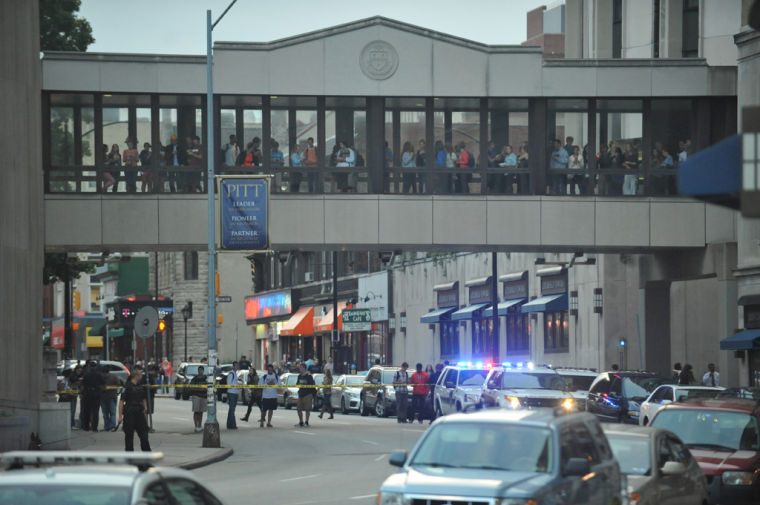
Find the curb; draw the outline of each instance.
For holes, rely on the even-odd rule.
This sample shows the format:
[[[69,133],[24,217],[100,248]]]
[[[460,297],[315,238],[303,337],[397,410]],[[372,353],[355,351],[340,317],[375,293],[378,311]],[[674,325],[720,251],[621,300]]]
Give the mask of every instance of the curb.
[[[234,452],[232,448],[222,448],[209,456],[191,461],[178,464],[173,466],[187,470],[191,470],[206,466],[226,459],[231,456]]]

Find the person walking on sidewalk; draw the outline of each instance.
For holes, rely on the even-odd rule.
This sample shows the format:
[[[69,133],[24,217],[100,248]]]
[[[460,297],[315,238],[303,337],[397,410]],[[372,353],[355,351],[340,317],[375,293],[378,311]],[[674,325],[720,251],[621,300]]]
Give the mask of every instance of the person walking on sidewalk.
[[[299,374],[297,384],[299,387],[298,392],[297,413],[299,420],[298,426],[303,427],[308,427],[310,414],[313,404],[313,399],[316,392],[315,386],[315,382],[311,374],[307,372],[307,367],[305,363],[299,364]]]
[[[250,389],[249,399],[247,411],[244,417],[240,419],[247,422],[249,419],[253,405],[257,405],[259,408],[261,413],[263,414],[262,399],[262,389],[257,387]],[[247,385],[254,386],[259,386],[260,382],[260,378],[255,369],[251,367],[248,374],[247,381]]]
[[[70,407],[70,422],[72,430],[77,430],[78,428],[76,424],[75,416],[77,401],[77,395],[78,385],[70,379],[73,374],[73,369],[63,369],[62,379],[57,383],[57,388],[59,395],[59,402],[64,403],[69,403]]]
[[[411,421],[413,422],[415,417],[417,417],[419,423],[422,424],[424,415],[425,405],[425,401],[428,395],[430,389],[428,383],[429,379],[429,375],[423,371],[423,365],[420,363],[416,363],[416,372],[411,375],[411,382],[413,386],[413,392],[412,405],[413,409]]]
[[[124,423],[123,429],[125,436],[125,451],[134,451],[134,433],[137,432],[140,442],[141,451],[151,451],[148,436],[149,430],[146,417],[148,411],[147,400],[147,388],[142,384],[143,372],[141,366],[135,366],[126,384],[122,393],[119,405],[119,411],[118,424]]]
[[[204,431],[202,423],[203,419],[203,413],[207,411],[207,377],[203,366],[198,366],[198,374],[194,377],[190,381],[193,418],[194,424],[194,429],[195,433]]]
[[[261,380],[262,384],[270,387],[264,388],[262,392],[262,410],[260,422],[260,427],[264,427],[265,417],[266,416],[267,427],[272,427],[271,422],[274,410],[277,410],[277,386],[281,385],[279,377],[275,372],[273,364],[267,364],[267,373]]]
[[[228,409],[227,424],[227,428],[232,430],[237,429],[235,414],[235,410],[239,393],[237,372],[238,370],[238,362],[233,360],[233,369],[227,374],[227,385],[232,387],[227,390]]]
[[[161,365],[164,375],[164,393],[167,394],[169,393],[169,387],[172,383],[172,379],[174,371],[172,365],[170,361],[168,361],[167,357],[163,357]]]
[[[115,431],[116,427],[116,414],[118,390],[121,384],[119,378],[109,372],[108,368],[104,366],[103,371],[104,384],[105,386],[101,394],[100,403],[104,424],[103,428],[107,431]]]
[[[393,384],[396,393],[397,409],[397,423],[407,423],[408,392],[409,376],[407,371],[408,367],[408,362],[403,362],[400,370],[396,371],[394,375]]]
[[[83,390],[83,402],[82,406],[83,418],[82,430],[97,432],[99,417],[100,400],[104,384],[102,373],[97,368],[95,362],[89,361],[87,365],[85,373],[82,380]]]
[[[323,399],[321,409],[319,416],[320,419],[323,418],[323,415],[327,409],[330,415],[329,419],[333,419],[333,408],[331,402],[331,387],[333,383],[333,378],[332,374],[331,369],[326,369],[322,384]]]

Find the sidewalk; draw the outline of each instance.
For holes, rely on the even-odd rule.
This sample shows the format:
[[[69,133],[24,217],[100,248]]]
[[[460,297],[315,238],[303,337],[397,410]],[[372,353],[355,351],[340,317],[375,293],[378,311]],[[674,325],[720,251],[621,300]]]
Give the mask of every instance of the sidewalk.
[[[164,457],[158,465],[183,468],[188,470],[205,466],[228,458],[233,452],[232,447],[212,448],[201,448],[202,434],[193,432],[185,433],[162,431],[158,431],[149,434],[149,440],[152,451],[164,452]],[[92,432],[77,430],[71,431],[70,446],[71,450],[120,451],[124,451],[124,434],[121,429],[117,432]],[[136,450],[139,450],[139,439],[135,433],[134,439]]]

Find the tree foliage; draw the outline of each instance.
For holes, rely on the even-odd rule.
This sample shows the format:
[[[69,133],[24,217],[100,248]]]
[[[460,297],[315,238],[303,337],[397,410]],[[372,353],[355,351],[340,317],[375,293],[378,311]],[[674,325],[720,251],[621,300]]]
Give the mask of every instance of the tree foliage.
[[[75,51],[84,52],[95,40],[92,35],[92,28],[87,20],[76,15],[80,8],[81,0],[39,0],[40,22],[40,47],[42,51]]]
[[[43,275],[43,284],[48,284],[59,281],[64,282],[67,280],[71,281],[79,277],[83,273],[95,273],[95,265],[89,262],[82,262],[75,258],[69,258],[66,253],[49,253],[45,255],[45,261]]]

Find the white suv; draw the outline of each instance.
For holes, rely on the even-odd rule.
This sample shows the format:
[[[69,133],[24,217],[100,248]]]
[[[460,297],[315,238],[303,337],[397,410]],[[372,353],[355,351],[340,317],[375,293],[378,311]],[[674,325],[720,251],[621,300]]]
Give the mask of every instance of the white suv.
[[[471,368],[455,366],[448,366],[442,371],[434,390],[434,408],[437,416],[458,412],[471,405],[479,405],[481,389],[489,370],[485,368]]]
[[[481,398],[481,405],[485,407],[498,407],[514,409],[544,407],[561,407],[568,411],[577,410],[576,402],[568,388],[564,378],[554,369],[545,366],[529,364],[525,366],[505,366],[509,364],[491,369],[482,387]]]

